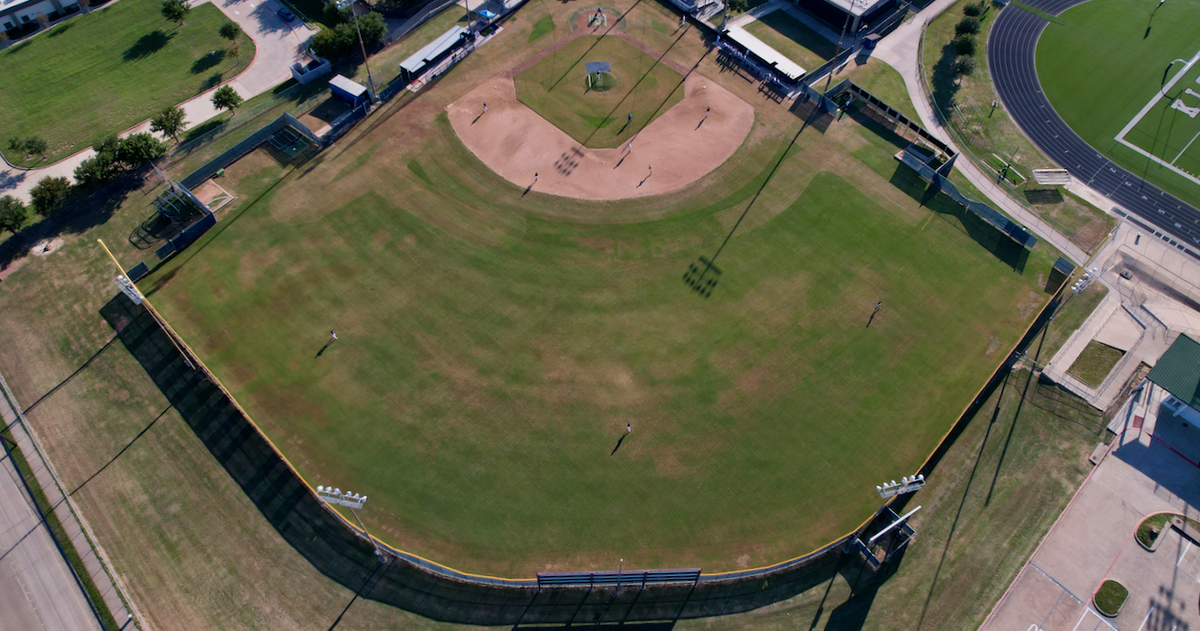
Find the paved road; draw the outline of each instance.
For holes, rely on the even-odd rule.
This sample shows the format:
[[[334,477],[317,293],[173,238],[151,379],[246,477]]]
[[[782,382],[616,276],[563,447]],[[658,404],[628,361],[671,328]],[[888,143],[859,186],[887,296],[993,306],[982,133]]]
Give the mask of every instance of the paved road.
[[[246,100],[263,93],[290,78],[290,66],[317,30],[307,26],[298,19],[289,24],[278,17],[277,12],[283,6],[276,0],[217,0],[213,3],[233,21],[239,25],[255,44],[255,57],[244,71],[228,83]],[[28,203],[30,189],[44,177],[66,177],[72,180],[75,168],[86,159],[96,154],[90,147],[51,165],[34,169],[20,169],[0,160],[0,194],[11,194]],[[211,104],[211,97],[219,86],[179,104],[184,110],[188,127],[194,127],[218,115],[219,111]],[[148,119],[121,133],[120,136],[149,131],[150,123]],[[193,0],[192,6],[203,4],[210,0]]]
[[[1200,246],[1200,211],[1110,161],[1076,134],[1054,110],[1042,91],[1037,77],[1035,55],[1037,41],[1048,22],[1032,13],[1012,6],[1001,11],[992,28],[988,44],[989,69],[995,88],[1008,112],[1031,140],[1049,157],[1075,176],[1116,203],[1193,248]],[[1055,15],[1087,0],[1029,0],[1030,6]]]
[[[21,631],[44,630],[81,631],[101,628],[71,570],[57,548],[46,526],[41,521],[6,451],[0,461],[0,631]]]

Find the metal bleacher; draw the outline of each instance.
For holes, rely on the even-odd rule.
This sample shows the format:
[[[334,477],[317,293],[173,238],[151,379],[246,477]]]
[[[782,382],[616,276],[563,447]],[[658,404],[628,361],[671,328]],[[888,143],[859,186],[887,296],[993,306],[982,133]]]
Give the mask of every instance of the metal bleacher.
[[[697,583],[701,572],[701,568],[684,568],[680,569],[581,572],[546,572],[537,574],[538,587],[573,587],[586,586],[591,587],[607,585],[638,585],[642,587],[652,584],[679,583]]]

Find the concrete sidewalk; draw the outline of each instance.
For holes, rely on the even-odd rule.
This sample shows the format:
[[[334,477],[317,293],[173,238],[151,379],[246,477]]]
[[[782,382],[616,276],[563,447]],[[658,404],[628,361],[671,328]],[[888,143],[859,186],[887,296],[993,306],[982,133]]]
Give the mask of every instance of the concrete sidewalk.
[[[222,85],[230,85],[246,100],[268,91],[291,77],[289,68],[307,46],[310,39],[318,31],[297,19],[290,24],[278,17],[277,12],[283,5],[276,0],[214,0],[214,4],[230,19],[239,25],[255,44],[255,56],[248,67],[236,77]],[[95,151],[90,147],[53,164],[33,169],[24,169],[10,165],[5,160],[0,169],[0,181],[6,188],[0,190],[0,194],[12,195],[28,203],[30,189],[44,177],[66,177],[73,182],[75,169],[85,160],[95,155]],[[184,111],[188,128],[193,128],[221,114],[211,103],[212,94],[222,86],[217,86],[180,104]],[[120,137],[150,131],[150,120],[148,119],[120,133]],[[191,6],[198,6],[210,0],[194,0]]]
[[[5,474],[0,482],[0,493],[5,497],[0,503],[0,512],[17,516],[20,503],[14,494],[19,493],[28,514],[16,524],[4,524],[5,532],[0,534],[1,553],[20,548],[21,556],[6,556],[4,560],[11,561],[15,583],[8,580],[8,565],[0,566],[0,603],[20,605],[21,599],[7,592],[16,583],[25,593],[31,611],[0,609],[0,629],[101,629],[86,598],[75,578],[74,573],[54,543],[49,528],[42,522],[24,488],[8,483],[18,479]],[[84,530],[52,469],[42,456],[42,452],[26,429],[19,407],[7,385],[0,376],[0,421],[10,428],[14,439],[33,471],[35,479],[27,482],[40,486],[71,543],[77,552],[118,626],[132,628],[135,616],[126,606],[106,568],[109,564],[98,556],[91,538]],[[16,473],[5,457],[5,466],[15,477]],[[41,626],[21,624],[28,620],[36,620]],[[37,592],[30,581],[37,581]]]
[[[899,72],[905,81],[907,91],[924,127],[931,133],[953,148],[959,150],[934,111],[931,99],[925,92],[920,74],[921,70],[919,55],[922,32],[925,25],[955,3],[958,0],[936,0],[880,41],[870,56],[889,64]],[[1089,258],[1083,250],[1014,200],[999,186],[966,158],[955,161],[955,167],[998,208],[1019,222],[1041,239],[1047,241],[1077,265],[1084,265]]]

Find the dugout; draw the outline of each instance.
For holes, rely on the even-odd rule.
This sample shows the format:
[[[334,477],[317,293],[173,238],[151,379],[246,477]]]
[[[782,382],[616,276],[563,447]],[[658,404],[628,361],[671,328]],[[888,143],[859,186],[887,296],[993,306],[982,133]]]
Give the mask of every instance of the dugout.
[[[371,101],[366,87],[359,84],[340,74],[329,81],[329,85],[332,93],[346,101],[353,107],[357,107]]]
[[[403,77],[406,82],[411,82],[421,75],[424,70],[440,61],[457,47],[469,34],[467,29],[456,25],[405,60],[400,64]]]
[[[793,0],[794,4],[828,24],[832,30],[840,33],[844,27],[851,36],[860,30],[884,18],[898,5],[900,0]]]

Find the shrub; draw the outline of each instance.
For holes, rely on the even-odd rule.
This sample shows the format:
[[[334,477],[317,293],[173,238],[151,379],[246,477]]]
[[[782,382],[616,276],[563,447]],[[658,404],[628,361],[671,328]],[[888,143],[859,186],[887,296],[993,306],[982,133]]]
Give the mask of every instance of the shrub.
[[[970,2],[964,6],[964,14],[968,16],[979,16],[983,14],[985,8],[983,2]]]
[[[20,138],[16,136],[11,136],[8,141],[8,148],[12,151],[24,151],[24,141]]]
[[[980,21],[974,17],[965,17],[957,23],[955,27],[955,31],[957,35],[968,34],[976,34],[980,32],[981,28]]]
[[[955,63],[954,70],[957,75],[969,76],[972,75],[977,68],[977,63],[975,59],[971,57],[960,57]]]
[[[31,200],[35,210],[39,215],[46,216],[52,214],[60,208],[65,200],[70,188],[70,183],[66,177],[53,177],[47,176],[38,182],[30,191]]]
[[[977,49],[977,41],[974,35],[968,34],[963,34],[956,37],[953,41],[953,45],[956,53],[960,55],[973,56]]]
[[[236,38],[243,32],[235,22],[227,22],[219,28],[219,35],[224,38],[231,41],[238,39]]]
[[[48,147],[47,142],[42,138],[35,136],[30,136],[23,141],[23,147],[27,154],[32,155],[44,155]]]
[[[24,203],[10,195],[5,195],[0,200],[0,231],[8,231],[14,233],[18,232],[23,227],[27,215]]]

